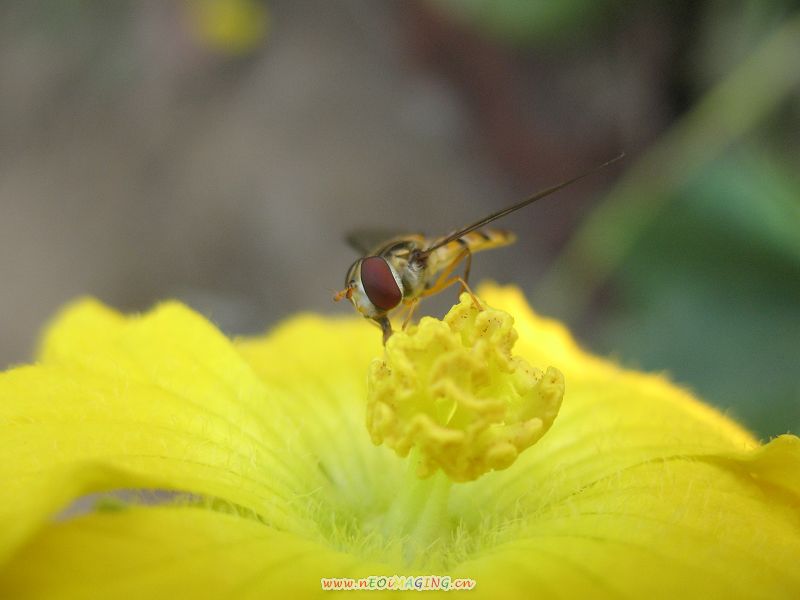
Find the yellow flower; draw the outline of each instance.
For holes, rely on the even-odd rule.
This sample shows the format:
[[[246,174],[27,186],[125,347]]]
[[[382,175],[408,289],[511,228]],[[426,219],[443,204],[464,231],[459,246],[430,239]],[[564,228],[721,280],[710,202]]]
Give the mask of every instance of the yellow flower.
[[[624,370],[580,350],[560,324],[535,316],[515,289],[485,287],[480,299],[513,315],[519,336],[514,350],[530,367],[514,362],[531,380],[514,380],[521,397],[543,377],[534,368],[553,366],[563,373],[566,388],[559,416],[536,444],[516,453],[514,464],[498,463],[455,484],[445,476],[447,461],[429,462],[425,480],[411,479],[410,463],[385,446],[374,446],[366,427],[369,362],[382,353],[378,333],[358,319],[293,318],[265,338],[230,342],[209,323],[180,304],[166,303],[143,317],[124,317],[90,300],[69,307],[48,330],[37,365],[12,369],[0,378],[0,597],[192,598],[197,597],[303,597],[322,593],[320,578],[439,574],[476,580],[471,598],[735,597],[800,598],[800,439],[783,435],[763,447],[742,428],[661,377]],[[57,517],[78,497],[117,490],[168,490],[177,494],[109,506],[102,504],[84,514]],[[454,409],[445,402],[437,417],[448,423]],[[372,402],[383,399],[374,374]],[[408,543],[409,539],[431,541],[427,547]]]

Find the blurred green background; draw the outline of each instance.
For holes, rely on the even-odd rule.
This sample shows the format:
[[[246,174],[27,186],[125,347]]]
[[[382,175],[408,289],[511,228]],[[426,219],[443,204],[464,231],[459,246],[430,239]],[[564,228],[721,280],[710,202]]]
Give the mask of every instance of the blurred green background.
[[[517,245],[476,257],[472,281],[488,278],[521,286],[538,311],[566,320],[583,344],[630,366],[668,373],[764,437],[800,428],[800,3],[787,1],[641,3],[613,1],[416,0],[412,1],[232,0],[73,2],[48,1],[0,3],[0,364],[30,361],[40,327],[68,300],[88,293],[124,310],[140,310],[165,297],[179,297],[205,313],[231,334],[259,332],[297,310],[349,313],[329,300],[354,257],[342,240],[350,229],[369,227],[441,234],[626,151],[626,161],[502,222],[520,236]],[[427,302],[426,311],[439,315],[454,297]]]

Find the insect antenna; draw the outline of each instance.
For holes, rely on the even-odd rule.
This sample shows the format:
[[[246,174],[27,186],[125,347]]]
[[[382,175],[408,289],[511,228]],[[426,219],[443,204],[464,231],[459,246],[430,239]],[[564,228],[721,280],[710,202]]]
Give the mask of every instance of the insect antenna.
[[[424,258],[437,249],[450,243],[470,232],[480,228],[498,219],[503,217],[556,192],[616,162],[624,157],[624,152],[614,158],[582,174],[558,184],[540,191],[528,198],[514,205],[491,214],[468,226],[436,242],[419,254],[419,258]]]

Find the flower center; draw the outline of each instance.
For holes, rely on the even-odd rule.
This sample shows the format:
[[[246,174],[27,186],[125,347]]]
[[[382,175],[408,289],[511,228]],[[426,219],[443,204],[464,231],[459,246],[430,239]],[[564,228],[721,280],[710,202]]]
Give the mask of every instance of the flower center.
[[[385,444],[403,458],[414,448],[417,477],[424,479],[441,470],[453,482],[471,481],[490,471],[509,468],[522,452],[541,438],[552,424],[559,410],[564,392],[564,376],[552,366],[544,373],[510,353],[517,337],[510,314],[494,309],[477,308],[468,294],[463,295],[442,321],[426,317],[416,326],[392,336],[385,347],[384,358],[374,360],[370,367],[367,413],[367,426],[374,444]]]

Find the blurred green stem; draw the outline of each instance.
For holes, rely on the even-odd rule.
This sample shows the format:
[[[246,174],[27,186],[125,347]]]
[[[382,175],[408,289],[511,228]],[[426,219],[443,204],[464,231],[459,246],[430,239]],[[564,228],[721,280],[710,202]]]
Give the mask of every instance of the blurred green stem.
[[[727,146],[757,125],[800,85],[800,14],[796,14],[771,35],[755,52],[709,92],[656,143],[638,162],[634,163],[605,199],[588,215],[538,286],[536,297],[547,308],[558,307],[558,317],[573,323],[582,317],[595,292],[609,277],[653,221],[657,219],[676,189],[697,175],[699,171],[720,155]]]

